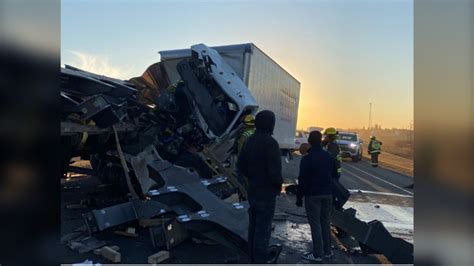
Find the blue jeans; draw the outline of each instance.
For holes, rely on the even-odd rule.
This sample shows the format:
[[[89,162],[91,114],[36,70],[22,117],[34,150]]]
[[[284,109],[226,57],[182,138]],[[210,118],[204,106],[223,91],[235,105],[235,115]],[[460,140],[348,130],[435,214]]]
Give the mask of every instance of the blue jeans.
[[[311,229],[311,233],[313,245],[313,253],[315,257],[322,257],[324,251],[324,254],[331,254],[331,246],[330,219],[332,208],[332,195],[322,195],[320,196],[305,196],[305,207],[308,220]]]
[[[248,241],[250,261],[252,263],[265,263],[270,260],[268,247],[271,234],[272,221],[273,219],[275,208],[275,197],[263,199],[256,199],[253,197],[249,196],[249,210],[248,208],[249,218]]]

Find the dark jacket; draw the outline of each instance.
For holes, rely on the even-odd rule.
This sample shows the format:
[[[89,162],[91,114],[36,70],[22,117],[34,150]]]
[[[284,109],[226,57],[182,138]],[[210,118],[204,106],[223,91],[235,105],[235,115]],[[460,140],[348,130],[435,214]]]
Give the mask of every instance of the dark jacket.
[[[342,159],[340,147],[338,143],[334,141],[329,141],[331,142],[327,142],[322,145],[329,154],[335,159],[336,167],[338,175],[338,179],[340,177],[342,170]]]
[[[337,160],[337,156],[340,155],[340,145],[335,142],[330,142],[325,145],[326,149],[326,150],[331,156]]]
[[[298,188],[297,195],[298,199],[302,199],[305,196],[332,195],[332,178],[337,180],[338,176],[337,172],[335,159],[326,151],[319,147],[312,147],[307,155],[303,156],[300,163],[300,173],[298,179]]]
[[[278,142],[272,136],[275,123],[275,118],[273,113],[269,111],[263,111],[256,115],[256,132],[247,139],[240,153],[237,164],[238,169],[242,174],[248,178],[249,185],[248,190],[248,196],[262,199],[274,197],[280,193],[282,183],[283,183],[281,168],[281,156]]]

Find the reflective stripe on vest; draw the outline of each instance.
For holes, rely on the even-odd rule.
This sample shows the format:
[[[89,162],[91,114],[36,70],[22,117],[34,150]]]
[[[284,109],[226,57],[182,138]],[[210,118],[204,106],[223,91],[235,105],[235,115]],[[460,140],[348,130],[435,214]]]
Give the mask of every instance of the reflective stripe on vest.
[[[238,152],[239,154],[244,144],[249,137],[254,134],[255,130],[256,129],[250,128],[248,129],[247,129],[243,132],[242,133],[238,140]]]
[[[247,130],[243,132],[242,135],[243,136],[247,138],[251,136],[253,133],[254,135],[254,130]]]
[[[381,146],[379,142],[375,140],[373,140],[372,142],[371,149],[372,147],[372,151],[380,151],[380,148]]]

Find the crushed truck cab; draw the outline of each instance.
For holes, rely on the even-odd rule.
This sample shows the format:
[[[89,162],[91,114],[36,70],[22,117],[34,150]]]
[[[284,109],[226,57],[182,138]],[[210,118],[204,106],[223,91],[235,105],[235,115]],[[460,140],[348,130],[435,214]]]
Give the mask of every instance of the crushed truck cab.
[[[236,125],[240,124],[239,118],[244,114],[255,113],[258,107],[256,101],[246,86],[231,67],[227,64],[215,50],[209,48],[203,44],[200,44],[191,46],[192,54],[191,60],[184,59],[178,64],[177,69],[182,79],[188,88],[187,92],[194,107],[193,109],[201,127],[210,139],[217,138],[221,138],[226,135],[237,129]]]

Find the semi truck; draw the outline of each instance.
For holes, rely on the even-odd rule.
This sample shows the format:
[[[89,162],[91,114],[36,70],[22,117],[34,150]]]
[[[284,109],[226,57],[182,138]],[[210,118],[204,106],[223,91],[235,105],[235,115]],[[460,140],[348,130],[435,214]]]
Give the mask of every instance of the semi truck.
[[[240,44],[210,47],[218,52],[224,60],[235,72],[234,74],[238,76],[249,89],[256,100],[260,110],[270,110],[274,112],[276,117],[276,124],[273,137],[278,141],[280,148],[284,154],[294,148],[294,138],[296,131],[297,116],[298,110],[300,90],[300,82],[281,66],[253,43]],[[163,64],[171,82],[177,82],[180,78],[179,74],[176,70],[177,64],[183,59],[191,57],[191,49],[177,49],[175,50],[167,50],[159,52]]]

